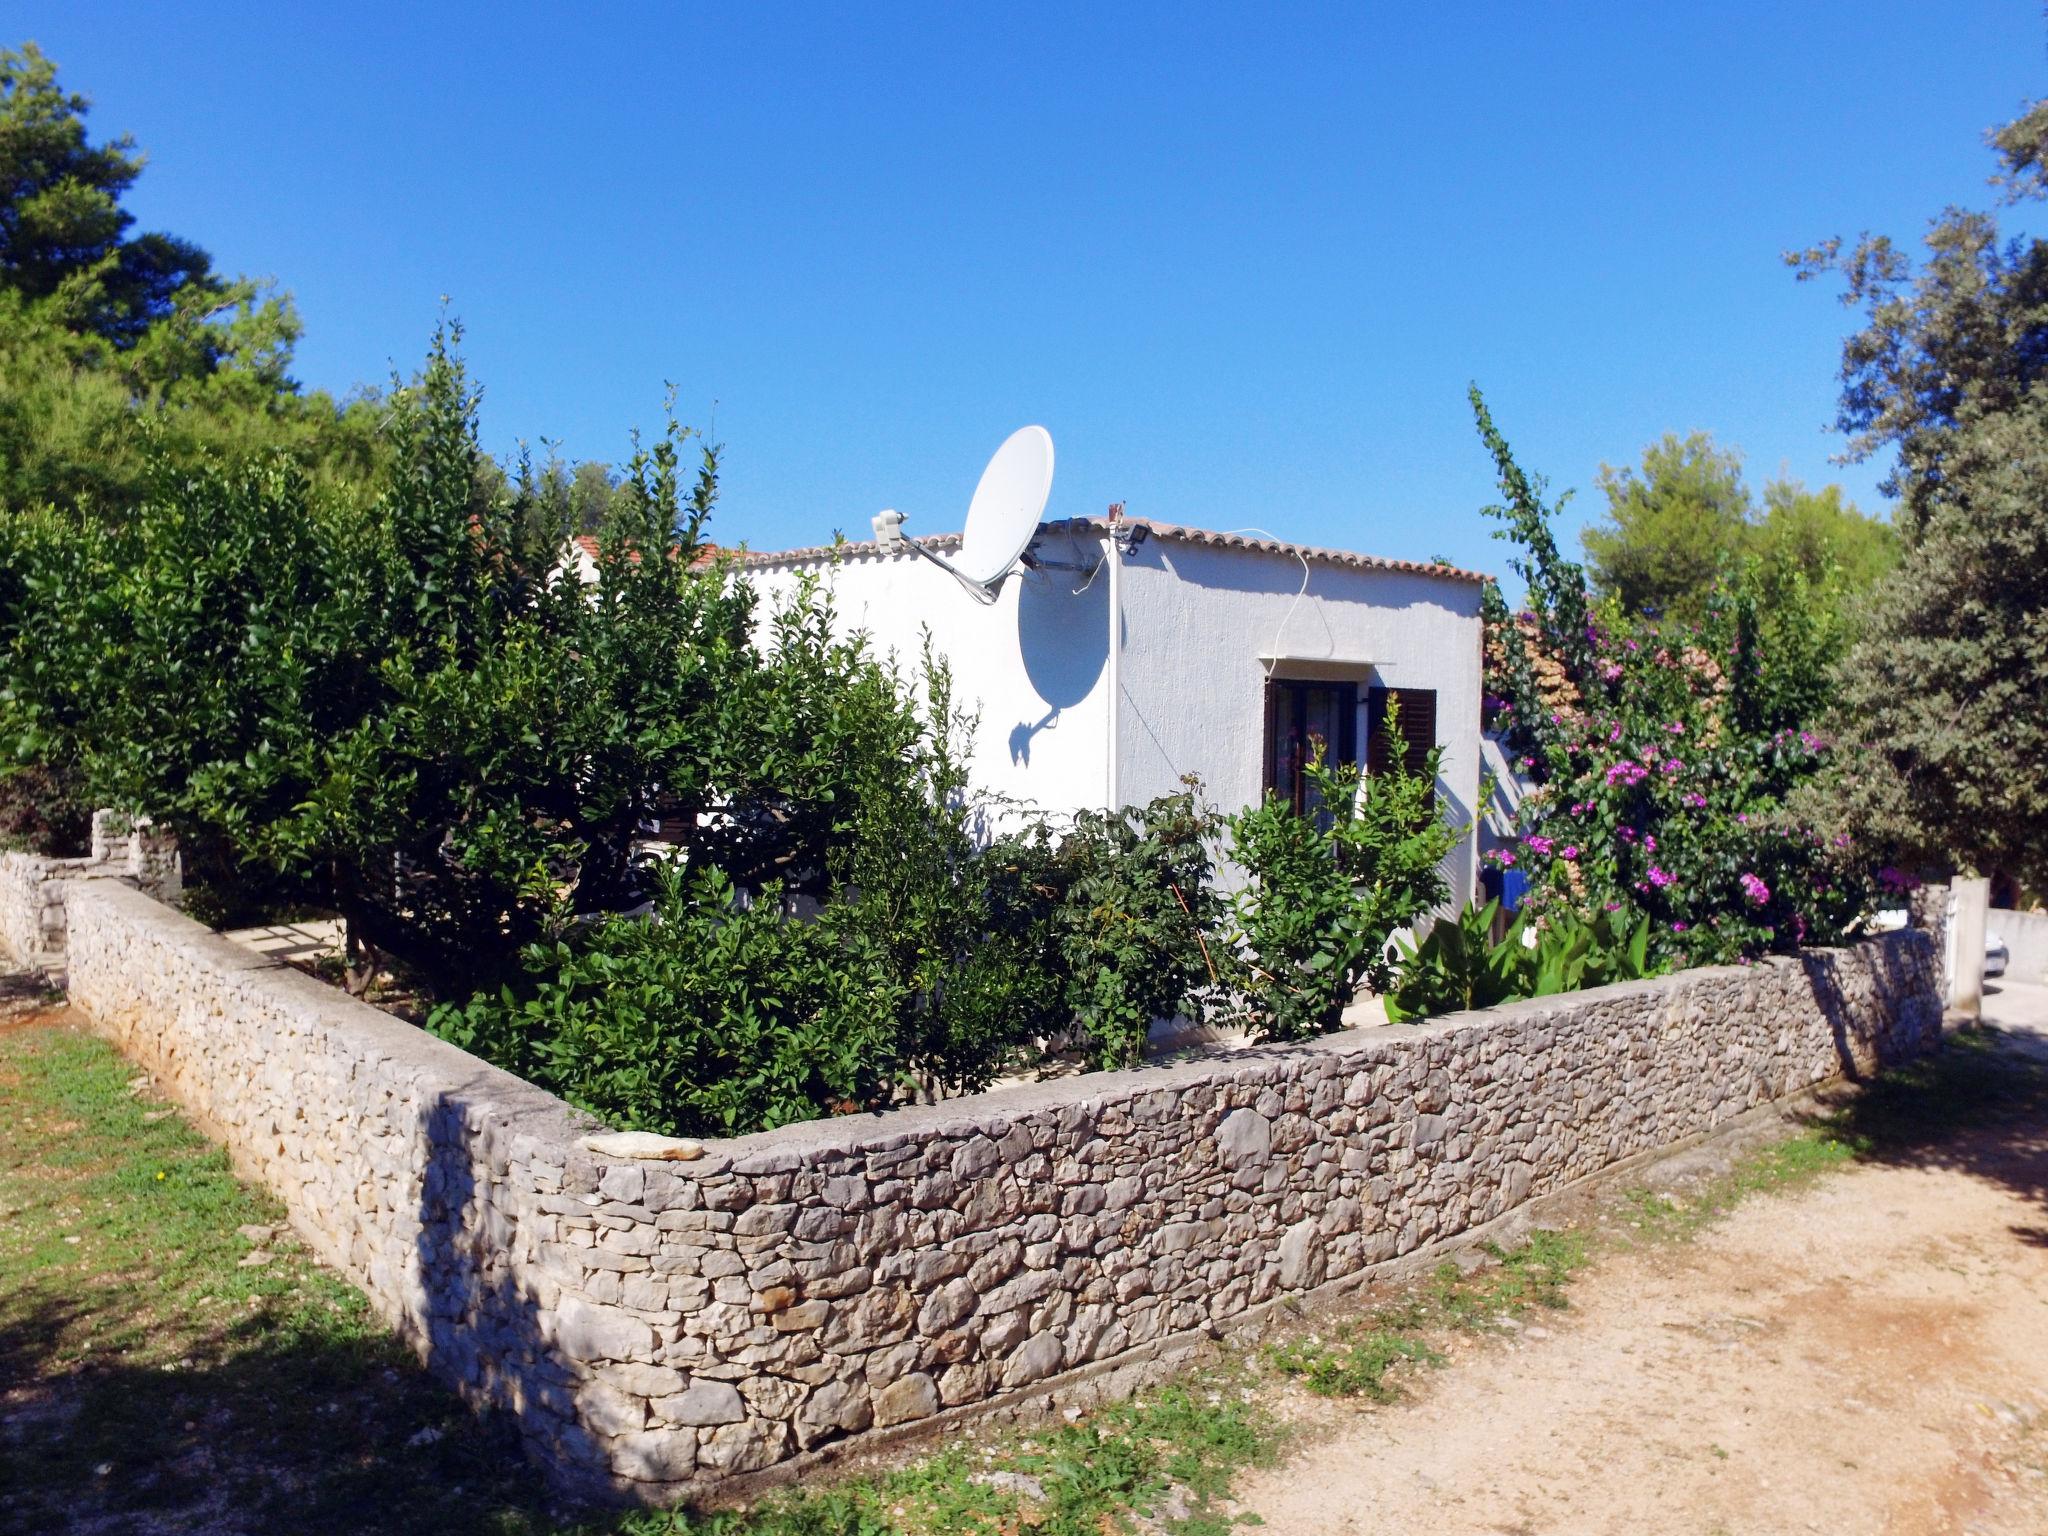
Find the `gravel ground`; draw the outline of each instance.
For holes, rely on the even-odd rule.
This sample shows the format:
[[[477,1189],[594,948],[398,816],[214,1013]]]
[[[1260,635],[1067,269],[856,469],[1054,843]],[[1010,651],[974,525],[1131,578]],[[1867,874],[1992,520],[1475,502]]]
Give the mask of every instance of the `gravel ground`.
[[[1570,1308],[1534,1336],[1480,1349],[1416,1381],[1408,1403],[1335,1415],[1307,1430],[1309,1444],[1287,1465],[1248,1477],[1236,1494],[1274,1536],[1410,1533],[1503,1536],[1749,1536],[1753,1533],[2036,1536],[2048,1531],[2048,1117],[2048,1095],[2030,1091],[2018,1112],[1973,1117],[1968,1107],[1930,1134],[1907,1136],[1794,1195],[1755,1199],[1685,1243],[1646,1246],[1609,1256],[1573,1284]],[[2008,984],[1986,999],[1986,1019],[2001,1029],[1996,1068],[2033,1084],[2048,1066],[2048,989]]]

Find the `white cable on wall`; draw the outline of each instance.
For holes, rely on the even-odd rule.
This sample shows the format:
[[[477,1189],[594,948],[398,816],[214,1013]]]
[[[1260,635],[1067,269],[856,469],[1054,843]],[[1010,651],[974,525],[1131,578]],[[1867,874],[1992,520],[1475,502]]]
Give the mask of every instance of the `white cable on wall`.
[[[1305,555],[1297,548],[1288,548],[1302,566],[1303,575],[1301,585],[1279,623],[1265,659],[1265,675],[1271,680],[1280,658],[1280,645],[1293,614],[1306,594],[1310,580],[1310,565]],[[1286,545],[1284,541],[1270,531],[1262,528],[1240,528],[1225,531],[1224,537],[1258,534],[1275,544]]]

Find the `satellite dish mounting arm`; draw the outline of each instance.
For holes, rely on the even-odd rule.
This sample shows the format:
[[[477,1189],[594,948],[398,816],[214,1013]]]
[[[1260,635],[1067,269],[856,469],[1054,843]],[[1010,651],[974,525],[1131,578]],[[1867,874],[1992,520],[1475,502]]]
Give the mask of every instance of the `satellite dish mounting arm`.
[[[934,564],[951,576],[981,604],[990,605],[996,601],[997,593],[994,588],[977,581],[919,542],[903,534],[902,527],[906,515],[892,509],[880,512],[871,520],[878,546],[885,552],[905,550]]]

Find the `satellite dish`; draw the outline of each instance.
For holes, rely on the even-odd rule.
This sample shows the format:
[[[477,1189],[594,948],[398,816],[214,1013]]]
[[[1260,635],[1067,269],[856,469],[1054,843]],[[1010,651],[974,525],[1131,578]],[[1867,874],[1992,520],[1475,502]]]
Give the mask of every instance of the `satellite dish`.
[[[888,510],[873,519],[878,544],[891,551],[899,546],[946,569],[982,603],[993,603],[1001,580],[1019,563],[1036,532],[1049,496],[1054,470],[1054,450],[1051,435],[1042,426],[1030,425],[1015,431],[997,450],[981,476],[967,514],[960,550],[952,562],[901,534],[902,515]]]
[[[967,514],[961,547],[953,563],[961,575],[984,586],[993,586],[1016,565],[1036,532],[1049,496],[1054,470],[1054,447],[1050,434],[1040,425],[1021,427],[999,447],[982,474]]]

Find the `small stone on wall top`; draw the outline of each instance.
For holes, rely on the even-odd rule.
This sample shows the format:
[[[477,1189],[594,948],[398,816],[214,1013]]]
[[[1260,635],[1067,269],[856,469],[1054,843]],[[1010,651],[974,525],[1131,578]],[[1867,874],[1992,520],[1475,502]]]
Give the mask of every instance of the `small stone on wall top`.
[[[694,1139],[667,1137],[645,1132],[617,1132],[586,1136],[579,1141],[581,1148],[601,1157],[641,1160],[672,1161],[692,1161],[703,1157],[705,1149],[703,1143]]]

